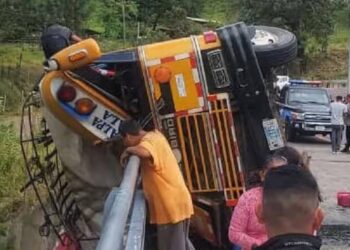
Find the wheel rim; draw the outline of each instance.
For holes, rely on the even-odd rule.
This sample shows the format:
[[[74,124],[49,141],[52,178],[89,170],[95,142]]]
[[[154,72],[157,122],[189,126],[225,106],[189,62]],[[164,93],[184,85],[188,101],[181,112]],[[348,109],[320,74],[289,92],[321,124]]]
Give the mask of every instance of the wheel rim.
[[[273,44],[278,42],[278,37],[271,33],[264,30],[261,30],[257,29],[255,33],[255,35],[251,40],[252,44],[255,45],[266,45]]]

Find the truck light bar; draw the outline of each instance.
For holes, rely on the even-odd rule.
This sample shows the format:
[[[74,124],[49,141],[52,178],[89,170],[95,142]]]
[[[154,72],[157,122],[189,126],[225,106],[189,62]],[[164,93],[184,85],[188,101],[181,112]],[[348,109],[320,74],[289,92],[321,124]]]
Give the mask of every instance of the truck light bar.
[[[316,80],[300,80],[292,79],[288,81],[292,84],[290,85],[296,85],[301,84],[299,85],[303,84],[308,85],[318,86],[324,83],[324,81]]]

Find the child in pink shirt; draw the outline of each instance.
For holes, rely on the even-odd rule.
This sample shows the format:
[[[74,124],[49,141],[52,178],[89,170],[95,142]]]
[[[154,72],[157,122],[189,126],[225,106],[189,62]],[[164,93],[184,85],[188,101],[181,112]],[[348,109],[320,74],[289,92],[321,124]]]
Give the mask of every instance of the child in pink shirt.
[[[255,210],[256,205],[262,201],[262,187],[260,186],[251,189],[242,194],[234,210],[231,220],[229,228],[229,238],[232,243],[239,246],[244,250],[251,250],[252,247],[256,245],[260,245],[267,240],[267,235],[266,230],[264,225],[259,223],[258,219],[256,215]],[[268,159],[264,165],[263,169],[260,173],[260,178],[262,182],[266,173],[269,169],[287,164],[287,160],[283,157],[276,156]]]

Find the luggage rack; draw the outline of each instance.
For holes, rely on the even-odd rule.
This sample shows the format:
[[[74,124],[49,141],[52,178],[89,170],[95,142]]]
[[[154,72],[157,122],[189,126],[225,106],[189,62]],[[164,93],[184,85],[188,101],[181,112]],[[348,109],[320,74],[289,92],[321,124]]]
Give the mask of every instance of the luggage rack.
[[[87,236],[84,232],[85,223],[80,210],[69,188],[69,184],[65,176],[64,170],[58,156],[52,137],[45,120],[40,114],[41,101],[39,92],[33,90],[26,99],[23,105],[22,109],[20,133],[20,140],[21,148],[24,160],[24,164],[28,178],[28,182],[21,188],[21,193],[31,186],[37,198],[44,215],[44,222],[39,229],[40,236],[48,237],[52,231],[55,234],[62,245],[71,244],[78,245],[82,241],[98,240],[98,237],[93,237]]]

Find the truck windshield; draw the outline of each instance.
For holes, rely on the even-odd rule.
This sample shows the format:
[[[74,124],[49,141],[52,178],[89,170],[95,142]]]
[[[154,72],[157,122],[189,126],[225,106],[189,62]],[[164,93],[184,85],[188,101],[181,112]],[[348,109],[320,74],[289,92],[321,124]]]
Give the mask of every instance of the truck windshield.
[[[305,103],[317,104],[328,105],[329,103],[329,99],[326,91],[321,89],[290,89],[288,96],[288,104]]]

